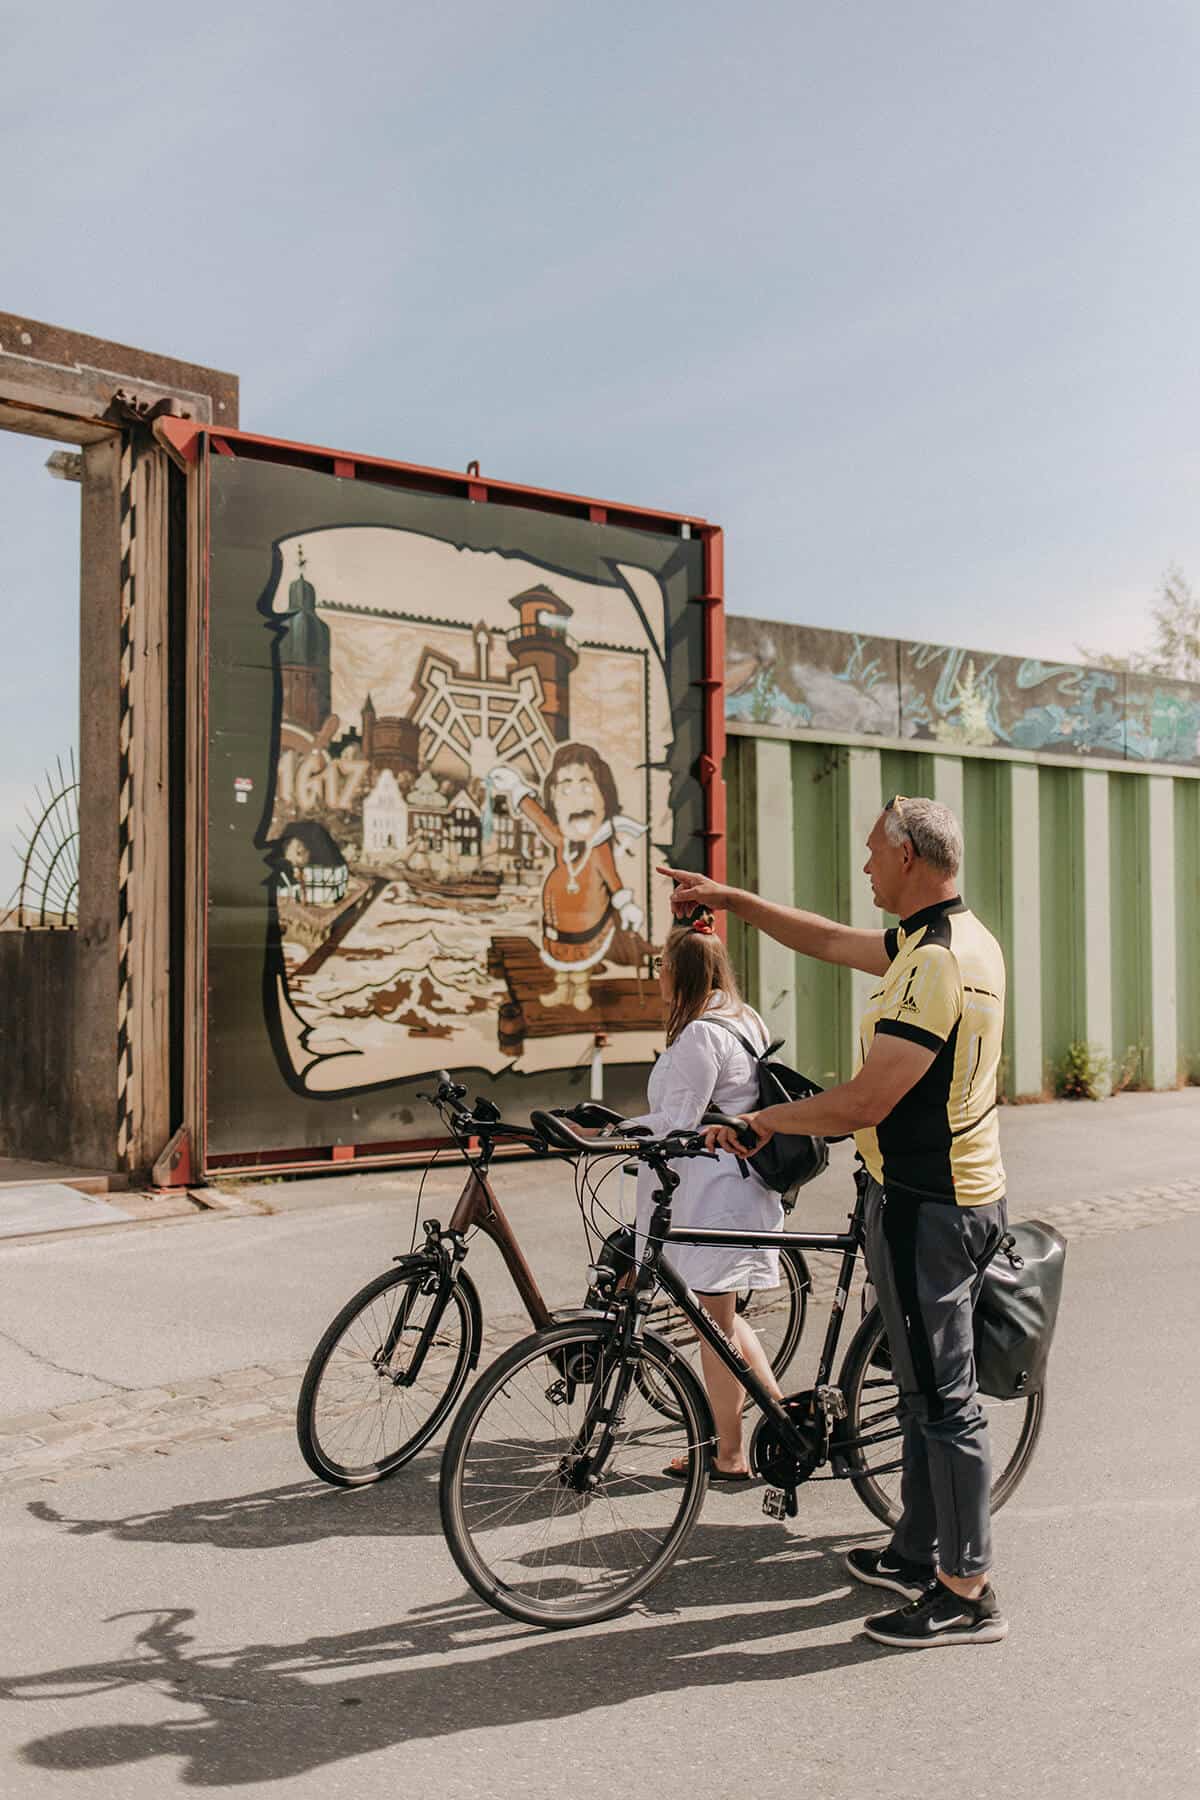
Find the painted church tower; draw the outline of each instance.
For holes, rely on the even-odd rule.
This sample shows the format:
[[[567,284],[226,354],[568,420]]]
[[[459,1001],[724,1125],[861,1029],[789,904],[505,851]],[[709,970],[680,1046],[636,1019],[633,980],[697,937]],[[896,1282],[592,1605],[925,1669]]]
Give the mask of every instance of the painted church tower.
[[[316,591],[304,574],[304,557],[302,547],[299,552],[300,575],[289,586],[289,621],[279,645],[282,686],[283,720],[315,735],[320,732],[331,712],[330,627],[318,616]]]

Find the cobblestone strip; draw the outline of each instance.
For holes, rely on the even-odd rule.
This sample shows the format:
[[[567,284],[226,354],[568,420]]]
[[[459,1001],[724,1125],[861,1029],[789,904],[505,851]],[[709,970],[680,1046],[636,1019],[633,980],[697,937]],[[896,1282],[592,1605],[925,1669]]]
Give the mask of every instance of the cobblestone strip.
[[[96,1398],[35,1413],[0,1417],[0,1495],[45,1493],[46,1486],[67,1475],[134,1464],[195,1446],[294,1430],[295,1403],[307,1359],[301,1358],[230,1370],[215,1375]],[[1030,1210],[1072,1239],[1162,1224],[1200,1212],[1200,1181],[1188,1180],[1080,1200],[1049,1201]],[[530,1330],[524,1313],[507,1313],[489,1319],[484,1361]],[[810,1258],[816,1303],[829,1300],[835,1286],[838,1258],[815,1253]],[[852,1297],[851,1322],[858,1314]]]

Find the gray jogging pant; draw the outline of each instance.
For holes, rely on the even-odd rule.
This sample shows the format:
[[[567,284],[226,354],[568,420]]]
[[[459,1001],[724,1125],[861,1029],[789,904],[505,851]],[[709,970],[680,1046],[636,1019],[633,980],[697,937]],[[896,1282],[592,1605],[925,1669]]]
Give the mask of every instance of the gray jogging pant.
[[[948,1575],[967,1578],[986,1572],[991,1564],[990,1490],[991,1463],[985,1415],[978,1399],[973,1344],[973,1312],[984,1270],[1008,1224],[1005,1200],[974,1208],[921,1199],[904,1191],[886,1190],[864,1172],[867,1265],[885,1325],[899,1395],[902,1432],[901,1518],[891,1539],[894,1553],[914,1562],[934,1562]]]

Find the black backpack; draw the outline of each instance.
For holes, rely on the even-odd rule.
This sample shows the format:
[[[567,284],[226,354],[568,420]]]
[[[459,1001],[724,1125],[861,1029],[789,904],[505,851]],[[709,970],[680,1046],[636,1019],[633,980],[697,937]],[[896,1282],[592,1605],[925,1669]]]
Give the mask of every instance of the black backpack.
[[[750,1166],[764,1183],[782,1196],[785,1213],[795,1205],[794,1192],[822,1173],[828,1164],[828,1149],[824,1138],[805,1135],[787,1135],[776,1133],[763,1148],[747,1159]],[[783,1039],[774,1040],[761,1052],[729,1021],[707,1014],[702,1016],[702,1022],[719,1027],[734,1037],[754,1060],[758,1085],[757,1110],[821,1093],[822,1088],[805,1076],[772,1059],[783,1043]]]
[[[974,1313],[976,1376],[981,1392],[1003,1400],[1023,1397],[1043,1387],[1061,1297],[1066,1241],[1051,1227],[1035,1220],[1012,1226],[986,1268]]]

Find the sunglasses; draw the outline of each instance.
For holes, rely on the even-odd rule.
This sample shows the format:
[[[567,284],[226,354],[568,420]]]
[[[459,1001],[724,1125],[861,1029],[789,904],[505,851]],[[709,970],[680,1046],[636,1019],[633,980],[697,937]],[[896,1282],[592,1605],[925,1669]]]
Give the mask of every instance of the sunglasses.
[[[911,838],[911,833],[908,827],[904,812],[904,807],[907,801],[908,797],[901,794],[895,794],[886,801],[883,811],[896,813],[906,834]]]

